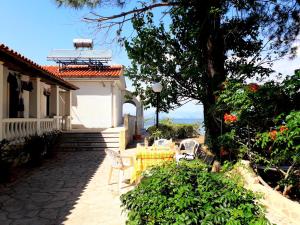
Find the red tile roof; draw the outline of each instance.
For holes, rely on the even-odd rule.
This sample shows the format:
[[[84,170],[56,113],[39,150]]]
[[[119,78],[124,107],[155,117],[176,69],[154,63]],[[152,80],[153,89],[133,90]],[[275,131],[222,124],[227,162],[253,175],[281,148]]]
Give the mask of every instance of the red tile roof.
[[[68,82],[55,74],[50,72],[46,70],[41,66],[29,59],[17,52],[11,49],[7,46],[3,44],[0,43],[0,61],[4,61],[4,65],[9,64],[13,64],[12,59],[16,64],[16,62],[22,66],[22,68],[30,68],[34,73],[37,77],[40,77],[51,81],[68,89],[75,90],[79,88]],[[23,71],[18,71],[21,72]]]
[[[43,68],[56,75],[63,78],[69,78],[67,77],[74,78],[97,78],[101,77],[106,78],[117,78],[123,74],[123,66],[119,65],[116,65],[112,66],[105,66],[100,70],[96,70],[88,68],[90,67],[84,66],[70,66],[66,69],[59,71],[59,67],[57,66],[44,66]]]

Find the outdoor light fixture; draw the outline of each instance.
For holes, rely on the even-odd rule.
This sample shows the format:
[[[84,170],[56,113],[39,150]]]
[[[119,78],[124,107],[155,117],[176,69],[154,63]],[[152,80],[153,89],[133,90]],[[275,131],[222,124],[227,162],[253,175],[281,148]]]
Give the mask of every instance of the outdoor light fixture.
[[[157,103],[156,107],[157,105],[156,114],[156,128],[158,128],[159,122],[159,98],[160,92],[161,92],[163,87],[162,86],[160,83],[156,82],[157,83],[153,83],[152,88],[152,90],[156,93],[157,97]]]

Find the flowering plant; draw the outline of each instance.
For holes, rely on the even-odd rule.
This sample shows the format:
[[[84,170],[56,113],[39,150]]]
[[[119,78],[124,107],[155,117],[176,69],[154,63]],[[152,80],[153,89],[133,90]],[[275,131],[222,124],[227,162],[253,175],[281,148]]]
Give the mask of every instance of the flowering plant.
[[[255,92],[254,93],[258,91],[260,87],[258,84],[254,83],[250,83],[248,86],[248,88],[251,92]]]
[[[282,174],[282,179],[279,184],[283,187],[290,185],[295,185],[300,182],[299,176],[297,179],[297,170],[300,166],[300,111],[293,111],[285,117],[286,125],[282,125],[277,127],[273,130],[269,132],[258,133],[255,149],[253,155],[257,163],[266,165],[267,167],[271,167],[276,168],[278,172]],[[275,119],[276,123],[281,123],[282,114]],[[279,168],[282,166],[288,166],[288,170],[283,170]]]
[[[229,114],[225,113],[224,118],[224,122],[227,124],[229,124],[237,121],[237,116],[232,114]]]

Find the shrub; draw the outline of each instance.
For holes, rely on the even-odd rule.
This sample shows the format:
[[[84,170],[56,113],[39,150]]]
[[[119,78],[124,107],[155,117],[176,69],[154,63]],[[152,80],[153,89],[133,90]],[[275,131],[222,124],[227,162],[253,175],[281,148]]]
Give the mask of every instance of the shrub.
[[[57,139],[61,132],[57,131],[53,131],[53,132],[46,133],[41,135],[37,135],[26,138],[23,150],[24,154],[28,154],[29,157],[28,164],[32,166],[37,166],[41,164],[43,158],[47,156],[47,155],[51,155],[51,151]]]
[[[274,118],[281,114],[287,114],[293,110],[299,110],[300,105],[296,103],[299,101],[300,93],[299,94],[300,83],[300,72],[296,72],[293,76],[290,76],[280,83],[277,83],[273,81],[267,82],[261,85],[255,84],[247,84],[232,80],[225,82],[225,89],[220,92],[217,100],[216,109],[216,115],[222,123],[222,132],[224,136],[219,139],[225,141],[227,145],[231,143],[228,142],[234,131],[234,137],[232,140],[230,150],[235,153],[237,157],[243,157],[245,150],[252,150],[256,142],[256,134],[263,132],[274,126]],[[221,140],[220,145],[223,144]]]
[[[0,143],[0,182],[5,182],[9,180],[11,168],[25,164],[29,164],[31,166],[36,166],[41,164],[42,160],[45,156],[51,156],[51,151],[57,141],[57,139],[60,135],[60,131],[53,131],[39,136],[38,135],[32,136],[26,138],[22,142],[21,140],[17,141],[15,140],[11,141],[3,140]]]
[[[272,167],[277,169],[277,171],[281,174],[281,178],[278,183],[279,186],[287,188],[288,185],[295,186],[300,185],[300,181],[299,172],[296,170],[300,168],[300,111],[293,111],[282,120],[282,116],[277,117],[276,121],[278,125],[272,129],[272,131],[263,132],[258,134],[258,138],[256,144],[256,151],[253,152],[253,157],[257,163],[267,166],[267,170]],[[287,172],[279,168],[282,166],[288,166]],[[284,120],[285,124],[282,124]]]
[[[127,224],[143,225],[147,224],[224,224],[269,224],[263,214],[261,207],[255,203],[255,195],[251,192],[246,190],[231,179],[227,178],[222,174],[218,173],[209,173],[207,167],[197,160],[192,162],[183,162],[179,164],[172,163],[153,168],[142,180],[140,184],[133,190],[121,196],[122,207],[128,210],[128,217]]]
[[[150,135],[150,142],[156,139],[161,138],[172,139],[170,138],[181,139],[193,137],[194,137],[198,134],[199,124],[177,124],[173,123],[171,119],[164,119],[166,120],[162,120],[157,129],[156,126],[152,126],[147,129],[147,131]]]

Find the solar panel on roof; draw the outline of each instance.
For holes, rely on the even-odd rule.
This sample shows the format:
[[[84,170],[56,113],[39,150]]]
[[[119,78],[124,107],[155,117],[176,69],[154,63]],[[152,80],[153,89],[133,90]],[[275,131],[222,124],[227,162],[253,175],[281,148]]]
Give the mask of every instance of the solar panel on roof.
[[[109,63],[107,62],[111,61],[112,56],[112,52],[109,50],[99,50],[87,49],[83,49],[67,50],[59,49],[57,50],[52,50],[49,54],[47,58],[47,60],[54,61],[59,64],[60,69],[68,69],[69,64],[70,65],[86,65],[90,67],[91,68],[101,69],[102,68],[104,63]]]
[[[109,50],[95,50],[85,49],[67,50],[60,49],[56,50],[52,50],[49,54],[47,58],[48,60],[52,60],[56,61],[56,59],[97,59],[101,60],[102,59],[111,60],[112,54],[113,53]]]

